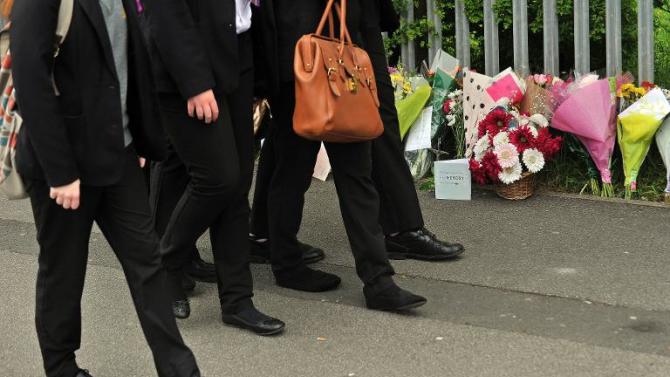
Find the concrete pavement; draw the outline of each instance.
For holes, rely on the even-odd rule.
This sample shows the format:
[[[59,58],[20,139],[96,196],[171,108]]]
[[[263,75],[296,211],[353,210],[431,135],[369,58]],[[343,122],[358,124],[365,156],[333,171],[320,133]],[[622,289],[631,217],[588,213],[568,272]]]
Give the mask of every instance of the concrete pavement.
[[[315,182],[308,195],[302,239],[325,248],[328,258],[319,266],[342,275],[344,282],[338,291],[321,294],[298,293],[273,286],[268,266],[254,266],[257,306],[287,322],[288,330],[282,337],[264,338],[221,325],[213,285],[199,285],[192,300],[193,316],[180,324],[183,335],[196,354],[205,376],[381,376],[457,377],[484,376],[620,376],[625,377],[670,376],[670,281],[668,277],[670,209],[540,195],[524,202],[505,202],[484,191],[476,193],[472,202],[435,201],[428,192],[420,194],[428,227],[439,235],[464,242],[468,248],[466,256],[457,262],[429,264],[415,261],[394,261],[399,283],[429,297],[429,303],[411,316],[366,311],[344,232],[332,183]],[[83,309],[83,344],[77,360],[97,376],[154,376],[150,353],[142,338],[120,267],[100,233],[93,235]],[[0,302],[0,334],[5,341],[0,349],[0,376],[41,376],[41,363],[33,326],[36,249],[34,226],[27,202],[1,202],[0,207]],[[210,259],[206,238],[199,243]]]

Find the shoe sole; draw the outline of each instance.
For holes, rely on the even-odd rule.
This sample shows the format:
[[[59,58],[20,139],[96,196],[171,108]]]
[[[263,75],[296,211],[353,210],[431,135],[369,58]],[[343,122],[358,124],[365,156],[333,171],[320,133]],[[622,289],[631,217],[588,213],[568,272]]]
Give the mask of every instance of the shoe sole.
[[[234,322],[228,322],[224,320],[222,322],[226,325],[238,328],[244,330],[250,331],[257,335],[264,336],[270,336],[277,335],[285,331],[285,327],[280,328],[275,330],[262,331],[258,331],[246,325],[240,323]]]
[[[333,291],[339,288],[341,284],[341,281],[324,288],[316,290],[317,289],[308,290],[302,289],[298,289],[295,287],[281,284],[275,280],[275,284],[278,286],[283,288],[301,292],[314,293],[319,293]]]
[[[404,260],[411,259],[425,261],[443,261],[457,259],[466,251],[463,249],[458,252],[451,254],[448,256],[433,256],[424,254],[408,252],[388,252],[389,259],[396,260]]]
[[[428,300],[422,300],[424,301],[419,301],[399,307],[393,308],[383,308],[381,307],[377,308],[369,307],[369,309],[382,311],[395,312],[402,312],[417,308],[422,306],[426,304]]]

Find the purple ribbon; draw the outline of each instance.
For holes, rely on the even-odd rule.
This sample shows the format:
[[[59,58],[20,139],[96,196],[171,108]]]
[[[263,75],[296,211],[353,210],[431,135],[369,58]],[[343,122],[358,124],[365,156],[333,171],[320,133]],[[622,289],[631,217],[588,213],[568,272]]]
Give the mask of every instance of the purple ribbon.
[[[138,14],[139,13],[142,13],[144,11],[144,7],[141,1],[142,0],[135,0],[136,5]]]

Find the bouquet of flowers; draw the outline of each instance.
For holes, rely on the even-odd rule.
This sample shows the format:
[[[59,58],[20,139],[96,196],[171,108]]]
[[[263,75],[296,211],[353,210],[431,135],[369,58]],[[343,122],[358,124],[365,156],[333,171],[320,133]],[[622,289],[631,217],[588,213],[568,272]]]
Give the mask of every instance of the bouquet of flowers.
[[[550,132],[548,127],[549,123],[543,115],[537,114],[530,116],[520,114],[515,108],[507,106],[497,106],[478,124],[478,139],[474,147],[474,156],[470,161],[470,167],[474,181],[479,184],[498,183],[509,185],[521,180],[525,176],[540,172],[544,167],[546,162],[555,156],[561,149],[562,137],[554,137]]]
[[[401,138],[402,140],[412,126],[419,117],[422,111],[431,97],[432,89],[429,83],[421,76],[410,76],[403,70],[402,65],[398,67],[389,67],[388,69],[393,87],[395,91],[395,104],[398,116]]]
[[[601,196],[608,197],[613,196],[610,167],[616,138],[614,105],[611,94],[609,80],[598,80],[593,82],[589,76],[588,80],[589,84],[584,84],[583,79],[572,84],[568,91],[570,95],[556,110],[552,119],[552,127],[559,130],[573,134],[582,144],[590,156],[593,162],[600,172],[602,184]],[[591,178],[591,186],[595,195],[597,192],[598,182]],[[577,89],[572,88],[573,84]]]
[[[640,168],[646,157],[653,139],[664,119],[670,112],[670,105],[662,91],[658,88],[649,90],[642,87],[640,91],[634,92],[635,96],[645,91],[643,96],[619,114],[617,125],[617,135],[623,159],[625,179],[626,198],[630,198],[632,193],[637,191],[637,178]]]
[[[492,78],[488,76],[471,71],[465,70],[463,73],[463,106],[464,112],[463,116],[465,132],[466,158],[470,158],[472,155],[473,148],[477,140],[477,124],[495,107],[496,103],[486,91],[487,88]]]
[[[500,73],[492,79],[492,81],[486,89],[486,91],[493,100],[497,102],[504,98],[505,98],[510,102],[516,104],[520,103],[524,96],[525,90],[526,89],[524,84],[518,77],[512,69],[508,68]]]
[[[558,104],[552,91],[554,84],[560,85],[563,81],[551,75],[539,74],[529,76],[526,80],[526,92],[520,106],[520,111],[530,114],[542,114],[550,121],[554,111]]]
[[[641,99],[649,91],[647,86],[642,86],[638,87],[631,83],[626,83],[618,86],[617,90],[616,95],[619,100],[618,109],[618,113],[622,112],[634,103]]]
[[[431,82],[432,80],[432,95],[429,104],[433,109],[431,123],[431,135],[433,139],[433,144],[437,144],[437,150],[441,150],[441,142],[446,133],[446,111],[444,111],[444,105],[448,99],[450,93],[457,88],[457,83],[454,77],[443,71],[439,67],[437,70],[432,72]]]
[[[670,117],[666,117],[666,118],[661,127],[656,135],[656,142],[663,161],[666,168],[667,185],[665,191],[665,201],[670,204]],[[670,91],[663,89],[663,93],[668,101],[670,102]]]
[[[390,78],[395,91],[395,96],[396,100],[403,99],[413,92],[412,84],[408,76],[405,72],[402,66],[397,67],[388,67]]]
[[[447,129],[451,129],[456,152],[455,158],[461,158],[465,157],[465,133],[463,99],[463,92],[460,88],[449,93],[442,107],[442,110],[445,115]]]

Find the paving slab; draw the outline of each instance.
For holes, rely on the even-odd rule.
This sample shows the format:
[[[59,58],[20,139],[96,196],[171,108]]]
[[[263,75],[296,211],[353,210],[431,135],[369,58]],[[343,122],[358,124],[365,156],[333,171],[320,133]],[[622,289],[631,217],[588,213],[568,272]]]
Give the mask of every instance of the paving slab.
[[[343,276],[341,289],[323,294],[301,293],[275,287],[268,265],[253,265],[258,307],[287,321],[288,331],[281,337],[264,338],[222,325],[214,285],[199,284],[192,298],[193,316],[179,323],[184,336],[195,352],[206,376],[427,376],[620,376],[625,377],[670,376],[670,280],[668,276],[670,233],[670,208],[586,200],[543,194],[522,202],[506,202],[485,191],[476,191],[471,202],[436,201],[427,191],[419,194],[428,228],[442,237],[463,242],[469,250],[461,260],[444,263],[393,261],[399,284],[427,296],[430,303],[410,316],[366,311],[343,227],[333,183],[315,182],[308,193],[301,239],[323,247],[329,257],[317,266]],[[103,236],[96,232],[91,240],[87,281],[83,302],[83,347],[77,359],[98,376],[154,376],[149,348],[145,345],[120,267]],[[34,293],[37,247],[28,201],[12,202],[0,201],[0,287],[0,336],[8,341],[0,349],[0,376],[41,376],[42,370],[34,327]],[[212,260],[207,237],[197,242],[206,260]]]
[[[555,376],[629,376],[662,377],[670,371],[670,358],[636,352],[624,351],[567,341],[451,323],[424,317],[421,311],[412,316],[376,312],[353,306],[327,302],[316,302],[260,291],[256,298],[267,311],[287,320],[288,330],[283,336],[266,338],[221,325],[218,309],[210,303],[215,299],[214,289],[209,286],[194,298],[193,318],[179,323],[186,342],[193,348],[205,376],[291,377],[296,376],[361,376],[380,377],[423,376],[429,377],[458,376],[506,377]],[[83,334],[82,349],[78,354],[79,363],[94,372],[96,376],[154,376],[150,353],[144,342],[121,271],[111,267],[92,265],[89,269],[82,308],[83,316]],[[2,302],[0,331],[5,339],[11,340],[0,352],[0,373],[4,376],[27,377],[41,375],[38,350],[31,319],[34,315],[31,297],[34,293],[35,256],[3,252],[0,256],[0,282],[4,286],[11,284],[13,290],[3,290],[0,296]]]

